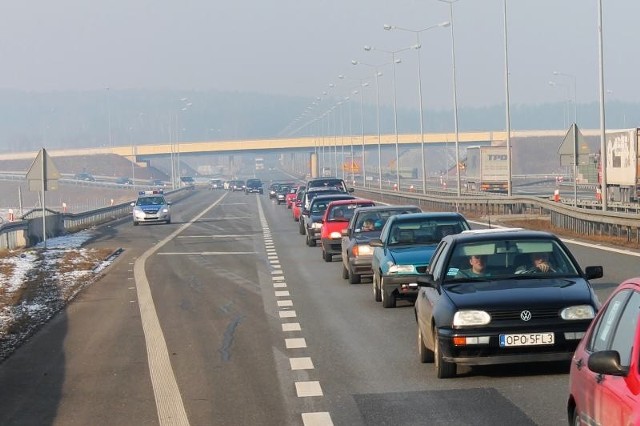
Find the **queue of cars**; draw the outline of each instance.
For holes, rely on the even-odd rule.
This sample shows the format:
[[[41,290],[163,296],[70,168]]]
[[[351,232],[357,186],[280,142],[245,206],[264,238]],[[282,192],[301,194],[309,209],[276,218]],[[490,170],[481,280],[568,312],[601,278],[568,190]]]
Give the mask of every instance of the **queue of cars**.
[[[454,378],[460,366],[533,362],[570,361],[570,392],[567,405],[567,418],[571,425],[640,425],[640,278],[624,281],[610,296],[604,305],[600,303],[589,281],[603,277],[602,266],[588,266],[582,269],[570,251],[558,237],[552,233],[519,229],[472,230],[463,216],[456,213],[424,213],[416,206],[389,206],[354,197],[341,185],[323,184],[316,186],[307,181],[306,188],[292,191],[295,195],[291,202],[292,218],[297,222],[308,246],[316,245],[319,235],[322,242],[322,257],[328,263],[337,255],[341,256],[341,276],[351,284],[360,283],[363,277],[371,276],[374,299],[391,309],[400,298],[412,302],[417,328],[417,353],[421,362],[433,364],[437,378]],[[346,206],[351,206],[348,219],[342,218]],[[340,234],[341,240],[339,254],[336,239]]]

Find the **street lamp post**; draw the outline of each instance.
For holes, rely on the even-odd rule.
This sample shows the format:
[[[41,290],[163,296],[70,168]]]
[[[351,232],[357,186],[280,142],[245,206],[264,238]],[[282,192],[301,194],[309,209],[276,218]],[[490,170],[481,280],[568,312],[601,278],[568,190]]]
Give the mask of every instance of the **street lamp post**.
[[[396,78],[396,63],[401,63],[400,59],[396,59],[396,54],[416,47],[414,46],[408,47],[391,51],[376,48],[369,46],[365,46],[363,50],[368,51],[377,50],[391,55],[392,59],[392,64],[393,76],[392,78],[393,94],[394,128],[395,134],[395,146],[396,168],[396,189],[400,191],[400,177],[399,168],[400,164],[399,157],[399,138],[397,120],[397,101]]]
[[[569,90],[569,86],[553,81],[549,81],[548,84],[553,87],[564,87],[566,91],[566,98],[563,103],[563,124],[564,128],[567,128],[568,124],[567,125],[568,119],[568,106],[570,95]]]
[[[455,142],[455,148],[457,187],[457,192],[458,198],[461,194],[460,174],[459,161],[459,133],[458,118],[457,95],[456,67],[455,52],[454,22],[453,11],[453,5],[457,0],[438,0],[449,4],[450,14],[450,29],[452,49],[452,75],[454,120]],[[448,169],[447,171],[447,179],[448,177]]]
[[[423,99],[422,95],[421,72],[421,62],[420,47],[421,49],[420,33],[424,32],[428,30],[440,27],[447,27],[451,23],[447,21],[418,30],[409,29],[391,25],[384,25],[384,30],[397,30],[415,33],[416,37],[417,62],[418,64],[418,82],[419,104],[419,116],[421,140],[421,152],[422,174],[422,181],[423,193],[426,194],[427,190],[427,170],[425,154],[424,127]]]
[[[363,96],[364,88],[370,84],[361,79],[357,79],[359,84],[360,104],[360,110],[361,132],[362,158],[362,167],[363,183],[363,187],[366,187],[366,155],[365,142],[364,127],[363,104]],[[345,79],[344,75],[337,76],[341,79]],[[353,93],[357,95],[357,91]]]
[[[511,144],[511,132],[510,109],[510,97],[509,74],[508,47],[508,36],[507,13],[507,0],[503,0],[504,24],[504,56],[505,78],[504,82],[505,86],[505,100],[506,122],[506,135],[507,157],[507,192],[508,196],[512,196],[512,167]],[[457,163],[458,175],[459,177],[459,168]]]
[[[359,65],[357,64],[365,65],[371,67],[375,69],[376,95],[376,123],[377,129],[378,151],[378,167],[379,189],[382,189],[382,178],[381,155],[381,140],[380,117],[379,87],[379,77],[382,76],[382,72],[379,71],[379,67],[389,64],[376,65],[360,62],[356,60],[352,60],[352,65]]]
[[[600,157],[601,171],[601,184],[602,210],[606,212],[608,200],[606,164],[607,164],[605,119],[605,97],[604,74],[604,58],[603,33],[602,10],[602,0],[598,0],[598,34],[599,56],[599,96],[600,104],[599,108],[600,116],[600,147],[601,153]]]

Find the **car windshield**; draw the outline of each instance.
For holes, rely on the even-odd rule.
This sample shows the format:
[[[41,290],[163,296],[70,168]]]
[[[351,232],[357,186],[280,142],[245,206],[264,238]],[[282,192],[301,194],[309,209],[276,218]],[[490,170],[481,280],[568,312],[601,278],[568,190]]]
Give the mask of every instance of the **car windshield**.
[[[317,180],[313,180],[308,182],[307,188],[321,187],[334,188],[344,192],[348,191],[347,190],[346,185],[342,179],[321,179]]]
[[[406,245],[437,244],[446,235],[459,233],[469,228],[465,222],[460,220],[448,218],[423,218],[423,219],[407,221],[397,221],[392,224],[392,228],[389,231],[389,245]]]
[[[573,277],[578,276],[578,270],[563,247],[552,239],[501,239],[499,240],[485,240],[480,242],[458,243],[448,261],[444,282],[457,282],[473,280],[492,281],[507,279],[536,279],[552,277]],[[479,270],[476,263],[484,264]]]
[[[388,209],[377,211],[364,213],[359,216],[355,225],[355,232],[368,232],[375,231],[379,232],[383,227],[387,220],[393,215],[411,213],[418,213],[422,211],[416,207],[412,207],[410,208],[392,209]],[[364,226],[366,222],[368,226]],[[370,222],[374,223],[372,226]]]
[[[153,205],[164,205],[165,201],[163,197],[145,197],[143,198],[139,198],[137,201],[136,205],[140,206]]]
[[[370,203],[361,203],[363,204],[352,203],[344,205],[333,206],[327,217],[328,221],[350,221],[354,214],[355,210],[359,207],[368,207],[374,205]]]

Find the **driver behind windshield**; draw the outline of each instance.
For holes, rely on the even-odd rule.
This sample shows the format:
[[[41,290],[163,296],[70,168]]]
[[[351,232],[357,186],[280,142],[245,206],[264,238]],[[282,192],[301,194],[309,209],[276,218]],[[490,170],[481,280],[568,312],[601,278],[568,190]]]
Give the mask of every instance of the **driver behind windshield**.
[[[516,274],[529,273],[541,273],[556,272],[556,270],[549,260],[549,253],[539,252],[537,253],[531,253],[530,258],[530,263],[527,265],[521,265],[517,267],[515,272]]]

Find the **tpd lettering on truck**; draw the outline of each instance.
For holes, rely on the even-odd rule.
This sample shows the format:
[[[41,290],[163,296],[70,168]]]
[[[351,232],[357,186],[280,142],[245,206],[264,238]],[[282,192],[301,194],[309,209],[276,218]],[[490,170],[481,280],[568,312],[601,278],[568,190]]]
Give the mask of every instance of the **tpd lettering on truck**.
[[[506,161],[508,158],[506,154],[502,155],[489,154],[488,157],[489,161]]]

